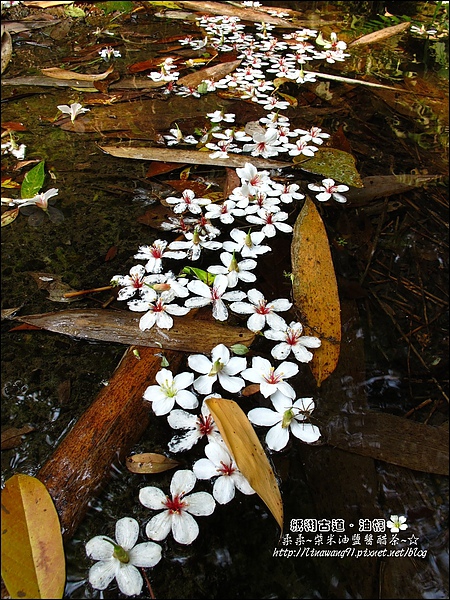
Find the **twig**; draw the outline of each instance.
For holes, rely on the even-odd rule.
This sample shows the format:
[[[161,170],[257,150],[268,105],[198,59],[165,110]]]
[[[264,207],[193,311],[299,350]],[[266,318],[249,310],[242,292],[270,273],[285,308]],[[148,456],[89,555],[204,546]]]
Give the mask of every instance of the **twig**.
[[[152,599],[152,600],[156,600],[152,587],[149,580],[147,576],[144,568],[140,568],[141,572],[146,582],[147,587],[149,592]]]
[[[104,287],[89,289],[90,290],[85,290],[73,292],[69,292],[65,294],[64,295],[65,298],[70,298],[89,294],[91,293],[105,291],[113,289],[114,286],[109,285]]]

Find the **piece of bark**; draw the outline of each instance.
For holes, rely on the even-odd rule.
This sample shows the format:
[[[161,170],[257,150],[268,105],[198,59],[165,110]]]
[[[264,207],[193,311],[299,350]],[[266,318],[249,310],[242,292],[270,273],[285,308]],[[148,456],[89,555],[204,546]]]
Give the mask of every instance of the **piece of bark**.
[[[133,352],[133,348],[128,349],[107,386],[102,389],[93,403],[59,445],[53,454],[40,470],[37,476],[46,486],[55,504],[60,520],[63,537],[67,539],[71,537],[81,522],[88,508],[89,502],[100,493],[111,472],[111,464],[118,458],[124,460],[133,445],[137,442],[149,423],[151,408],[151,404],[143,399],[143,393],[148,386],[154,383],[154,377],[161,368],[161,358],[158,354],[158,350],[139,346],[139,360]],[[173,373],[177,372],[184,354],[176,351],[166,351],[165,356]]]

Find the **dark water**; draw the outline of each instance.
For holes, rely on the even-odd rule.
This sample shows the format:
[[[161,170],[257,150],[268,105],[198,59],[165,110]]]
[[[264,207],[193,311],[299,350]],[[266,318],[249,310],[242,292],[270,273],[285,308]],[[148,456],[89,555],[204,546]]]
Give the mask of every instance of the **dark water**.
[[[240,494],[228,505],[218,507],[211,517],[199,520],[201,534],[192,546],[180,546],[170,537],[162,543],[164,558],[149,574],[156,598],[448,598],[448,477],[415,471],[329,446],[308,447],[292,441],[283,452],[270,454],[283,494],[286,534],[291,532],[291,543],[281,544],[279,529],[259,498]],[[350,415],[363,409],[407,417],[419,423],[445,427],[447,420],[448,347],[447,296],[448,283],[447,188],[443,182],[360,204],[320,206],[331,244],[343,310],[343,344],[338,371],[318,390],[305,365],[296,380],[302,395],[315,397],[319,425],[325,425],[331,415]],[[21,121],[27,128],[19,140],[27,145],[27,158],[45,160],[47,170],[56,177],[48,184],[60,189],[58,204],[66,219],[58,226],[47,220],[38,228],[30,227],[24,215],[2,230],[2,308],[21,307],[20,314],[51,312],[69,307],[50,301],[46,292],[38,288],[30,273],[54,273],[75,290],[106,286],[114,275],[128,273],[139,245],[151,243],[159,234],[136,220],[148,209],[151,190],[144,161],[116,159],[100,152],[97,144],[109,143],[110,133],[73,133],[53,126],[58,104],[89,101],[89,94],[68,89],[3,86],[3,97],[31,91],[39,94],[3,104],[2,122]],[[306,91],[299,111],[304,119],[308,109],[321,109],[320,126],[351,146],[361,177],[397,174],[444,175],[448,164],[447,131],[448,37],[433,39],[407,35],[353,51],[337,75],[359,78],[366,74],[387,85],[414,80],[422,86],[424,102],[400,101],[396,104],[368,89],[325,81],[321,95]],[[2,321],[2,430],[30,423],[35,429],[18,447],[2,451],[2,482],[15,473],[35,474],[111,376],[125,349],[120,344],[83,341],[48,332],[22,331],[8,333],[13,323]],[[138,489],[146,484],[168,488],[172,474],[135,476],[117,462],[102,495],[92,501],[86,518],[66,547],[68,582],[65,597],[122,597],[114,584],[101,594],[86,584],[90,562],[83,547],[93,535],[113,535],[115,520],[132,514],[144,528],[151,514],[138,501]],[[351,537],[361,519],[387,518],[392,514],[405,514],[419,554],[399,558],[296,556],[279,551],[302,549],[291,519],[344,520],[348,543],[336,541],[345,534],[337,531],[334,545],[319,545],[314,535],[307,548],[359,548]],[[92,29],[109,25],[101,15],[91,19],[73,21],[66,34],[34,33],[14,40],[14,58],[4,78],[36,74],[41,66],[57,66],[77,45],[93,43]],[[333,23],[349,38],[381,28],[377,2],[335,3],[287,3],[314,18]],[[139,11],[133,17],[116,19],[123,29],[150,33],[156,38],[187,34],[193,26],[173,19],[159,19]],[[280,242],[276,266],[267,260],[259,282],[276,297],[289,293],[288,279],[278,281],[278,274],[289,267],[289,246]],[[164,452],[171,435],[163,420],[155,418],[133,452]],[[405,14],[427,25],[433,21],[434,3],[390,3],[387,10],[400,18]],[[120,46],[127,65],[148,58],[155,50],[143,43]],[[186,102],[185,115],[216,110],[214,94]],[[70,307],[96,308],[109,298],[108,293],[79,300]],[[186,468],[203,455],[200,447],[182,458]],[[15,178],[14,161],[5,158],[2,174]],[[198,166],[195,174],[212,180],[221,174]],[[112,260],[104,260],[113,246],[117,252]],[[433,93],[441,100],[425,102]],[[304,179],[295,171],[292,181]],[[145,586],[141,597],[151,597]]]

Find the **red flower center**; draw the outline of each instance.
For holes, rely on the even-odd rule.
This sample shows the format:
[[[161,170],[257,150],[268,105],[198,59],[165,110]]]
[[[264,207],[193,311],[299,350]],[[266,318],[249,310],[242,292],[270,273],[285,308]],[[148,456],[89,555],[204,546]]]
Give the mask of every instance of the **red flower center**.
[[[264,314],[262,315],[269,314],[271,311],[271,309],[266,306],[266,302],[265,300],[261,300],[258,304],[258,305],[255,311],[258,314]]]
[[[206,417],[205,418],[202,414],[198,419],[200,433],[203,435],[207,435],[213,431],[214,425],[212,417],[210,415]]]
[[[176,513],[180,514],[186,505],[186,503],[182,501],[181,497],[180,496],[176,496],[172,499],[171,499],[167,497],[165,504],[171,515],[172,514]]]
[[[235,468],[233,468],[231,464],[225,464],[222,460],[221,462],[222,468],[221,466],[218,470],[224,475],[230,475],[235,472]]]

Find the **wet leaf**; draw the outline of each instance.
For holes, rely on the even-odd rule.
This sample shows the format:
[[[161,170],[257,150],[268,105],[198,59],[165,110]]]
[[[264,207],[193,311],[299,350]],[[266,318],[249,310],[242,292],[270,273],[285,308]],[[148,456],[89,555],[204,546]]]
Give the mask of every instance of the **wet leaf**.
[[[123,310],[89,309],[84,310],[71,309],[48,313],[14,317],[19,321],[40,327],[47,330],[79,338],[142,346],[208,354],[217,344],[218,339],[228,347],[238,343],[250,346],[256,336],[246,328],[235,327],[214,321],[208,323],[207,328],[199,326],[199,322],[190,316],[174,317],[174,326],[169,330],[161,330],[155,326],[149,330],[143,331],[139,330],[139,320],[142,315]]]
[[[307,198],[295,224],[291,248],[291,257],[293,280],[293,293],[294,303],[300,314],[300,320],[304,326],[305,334],[319,337],[322,343],[320,347],[314,350],[313,359],[309,364],[318,386],[335,370],[339,358],[341,335],[340,304],[336,278],[327,235],[323,222],[312,200]]]
[[[77,298],[66,298],[64,294],[76,291],[67,284],[63,282],[61,276],[48,273],[38,272],[28,272],[35,281],[39,289],[47,291],[49,295],[48,300],[55,302],[61,302],[68,303],[72,302]]]
[[[95,3],[97,7],[103,10],[106,15],[107,15],[113,12],[118,12],[127,13],[133,11],[134,7],[134,3],[131,1],[121,1],[107,0],[109,1]]]
[[[29,171],[26,174],[21,186],[21,199],[33,198],[37,194],[38,194],[42,187],[45,179],[45,161],[41,161]]]
[[[2,178],[1,185],[1,187],[8,189],[16,189],[21,187],[21,184],[13,180],[9,177],[4,177],[6,178]]]
[[[154,453],[144,453],[140,454],[137,454],[127,457],[126,462],[126,466],[129,471],[139,474],[157,474],[174,468],[180,464],[178,461],[169,458],[163,455]]]
[[[44,484],[34,477],[18,474],[8,480],[1,494],[2,498],[2,576],[9,593],[14,598],[62,598],[65,584],[65,559],[60,526],[57,513],[52,500]]]
[[[363,36],[349,43],[348,46],[349,47],[366,44],[379,42],[389,38],[395,35],[401,34],[410,28],[411,24],[410,22],[405,22],[393,26],[387,27],[383,29]]]
[[[15,209],[8,210],[1,214],[1,227],[6,226],[10,224],[16,219],[19,214],[19,208],[13,208]]]
[[[221,398],[209,398],[206,403],[223,438],[239,469],[249,482],[252,487],[268,507],[283,532],[283,507],[280,490],[272,468],[261,444],[248,418],[236,402]]]
[[[3,74],[7,67],[11,59],[12,55],[12,39],[10,33],[2,28],[1,41],[1,73]]]
[[[180,58],[174,55],[170,55],[163,57],[158,57],[138,62],[128,66],[127,70],[132,73],[137,73],[145,71],[159,71],[164,60],[168,58],[172,58],[175,64],[177,60],[180,60]]]
[[[360,189],[352,189],[345,193],[346,198],[356,205],[362,204],[380,198],[385,198],[393,195],[402,193],[415,188],[425,186],[430,183],[435,183],[443,177],[439,175],[427,175],[401,174],[399,175],[384,175],[367,177],[362,180],[364,188]]]
[[[250,384],[248,385],[242,389],[241,394],[245,397],[247,397],[255,394],[259,392],[260,390],[260,384]]]
[[[207,285],[211,286],[213,283],[216,276],[208,272],[201,269],[188,266],[185,266],[181,272],[181,273],[194,276],[195,277]]]
[[[41,72],[46,76],[52,78],[64,80],[70,80],[85,81],[90,82],[99,81],[106,78],[109,74],[113,72],[115,66],[111,65],[104,73],[96,74],[90,74],[76,73],[78,72],[53,67],[41,69]]]
[[[147,147],[134,148],[123,146],[99,146],[103,151],[116,157],[127,158],[139,160],[150,160],[166,162],[172,162],[197,165],[199,164],[230,167],[235,168],[240,167],[244,167],[246,162],[249,162],[249,156],[235,155],[230,154],[228,158],[224,159],[213,159],[209,157],[209,153],[205,152],[189,150],[174,150],[169,148]],[[251,157],[251,162],[257,169],[291,167],[293,163]]]
[[[232,62],[221,63],[217,65],[203,69],[178,79],[177,84],[189,87],[196,88],[202,81],[207,80],[218,81],[233,71],[241,64],[242,60],[230,61]]]
[[[296,25],[283,19],[252,8],[228,5],[224,3],[213,2],[209,1],[204,2],[196,1],[180,1],[176,3],[183,8],[189,10],[216,15],[222,15],[239,17],[243,22],[258,23],[263,22],[288,28],[296,28]]]
[[[321,175],[325,177],[334,179],[336,182],[359,188],[363,187],[363,183],[357,170],[354,157],[349,153],[333,148],[320,148],[313,157],[305,161],[305,157],[301,155],[293,159],[294,164],[298,167],[307,172]]]
[[[35,430],[35,428],[30,425],[26,425],[21,428],[17,428],[13,427],[9,428],[1,433],[1,450],[9,449],[17,447],[21,445],[23,441],[22,436],[23,436]]]

